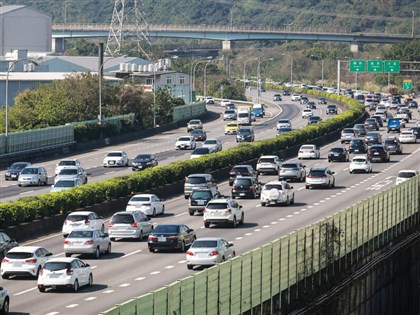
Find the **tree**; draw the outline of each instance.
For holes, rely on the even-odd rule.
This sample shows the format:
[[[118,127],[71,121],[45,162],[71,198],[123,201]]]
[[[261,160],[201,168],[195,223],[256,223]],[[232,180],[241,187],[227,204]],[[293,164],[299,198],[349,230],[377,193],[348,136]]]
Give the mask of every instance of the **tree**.
[[[383,52],[383,60],[390,60],[413,61],[420,61],[420,53],[419,55],[420,47],[420,40],[414,40],[416,41],[403,42],[392,45],[390,49]]]

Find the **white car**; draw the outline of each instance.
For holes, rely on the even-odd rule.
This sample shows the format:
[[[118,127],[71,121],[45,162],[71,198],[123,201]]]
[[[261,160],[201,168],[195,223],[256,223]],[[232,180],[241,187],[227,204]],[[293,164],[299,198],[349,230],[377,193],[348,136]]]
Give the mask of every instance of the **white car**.
[[[65,159],[67,160],[62,160],[58,163],[56,164],[55,173],[56,177],[60,172],[61,170],[68,167],[81,166],[81,164],[79,160],[75,159]]]
[[[215,103],[213,98],[211,97],[206,97],[205,99],[205,103],[208,104],[214,104]]]
[[[329,168],[325,167],[315,167],[310,169],[306,177],[306,181],[305,188],[309,189],[313,187],[322,187],[331,188],[335,186],[335,175],[334,177],[335,172],[332,172]]]
[[[9,250],[2,261],[1,266],[1,274],[3,279],[9,279],[10,276],[31,276],[37,278],[43,265],[50,259],[54,257],[53,254],[43,247],[37,246],[18,246]]]
[[[229,242],[222,238],[216,237],[205,237],[196,239],[189,249],[186,253],[187,268],[190,270],[196,265],[205,266],[209,266],[224,262],[225,261],[234,257],[235,257],[235,249],[233,243],[229,243]]]
[[[100,230],[103,232],[105,231],[105,227],[103,218],[94,212],[90,211],[76,211],[69,214],[63,224],[62,231],[63,237],[67,237],[73,229],[86,228],[95,230],[96,229]]]
[[[370,173],[372,172],[372,165],[370,161],[366,155],[358,155],[353,157],[350,163],[349,169],[349,173],[361,172]]]
[[[313,144],[305,144],[300,147],[298,154],[298,159],[319,159],[320,157],[320,148]]]
[[[103,161],[103,165],[104,167],[117,166],[123,167],[124,166],[128,166],[129,164],[129,159],[127,153],[124,151],[111,151],[110,153],[109,151]]]
[[[65,179],[79,179],[82,184],[86,184],[88,180],[86,171],[80,166],[71,166],[63,168],[62,168],[58,174],[57,173],[54,182],[55,183],[60,180]]]
[[[227,99],[222,99],[221,104],[220,102],[221,106],[226,106],[226,105],[231,103],[231,101]]]
[[[397,185],[403,182],[411,179],[411,178],[419,175],[419,172],[415,170],[400,170],[396,178],[396,182],[395,184]]]
[[[149,216],[153,216],[154,217],[158,214],[164,214],[165,208],[165,204],[164,206],[163,200],[154,194],[136,194],[130,199],[126,207],[126,211],[140,211]]]
[[[202,148],[206,148],[207,146],[211,152],[212,153],[217,152],[222,150],[222,144],[220,140],[214,139],[209,139],[205,141],[204,141],[202,145]]]
[[[93,277],[90,265],[77,258],[54,258],[47,262],[42,269],[38,278],[38,290],[43,293],[48,288],[61,288],[59,287],[70,289],[77,292],[81,286],[91,286],[93,283]]]
[[[175,144],[175,149],[177,150],[188,149],[192,150],[196,148],[196,142],[193,136],[183,136],[179,137]]]
[[[310,109],[306,108],[302,110],[302,118],[308,118],[313,116],[313,111]]]
[[[76,187],[80,186],[83,184],[80,179],[76,178],[72,178],[68,179],[60,179],[56,181],[54,185],[51,186],[51,188],[50,192],[59,192],[70,189]]]
[[[281,162],[280,158],[276,155],[264,155],[259,158],[256,165],[256,169],[258,173],[258,174],[263,173],[273,173],[276,175],[278,175],[282,160]]]
[[[294,203],[294,193],[293,186],[291,186],[285,181],[272,181],[265,184],[262,189],[260,199],[261,206],[272,205],[283,204],[287,206]]]
[[[293,93],[291,96],[291,101],[300,101],[301,97],[302,96],[298,93]]]
[[[1,287],[0,288],[0,314],[9,314],[10,298],[8,291],[5,288]]]
[[[401,132],[399,136],[399,141],[402,143],[415,143],[417,142],[417,138],[413,131],[411,130],[410,130],[401,131]]]
[[[279,119],[278,123],[277,121],[276,129],[278,130],[282,128],[292,128],[290,119]]]
[[[239,205],[235,199],[229,198],[221,198],[219,199],[214,199],[208,202],[207,206],[205,207],[203,216],[204,224],[205,228],[209,228],[211,224],[218,224],[222,223],[228,224],[233,227],[236,227],[238,223],[243,225],[244,221],[244,212],[241,205]]]

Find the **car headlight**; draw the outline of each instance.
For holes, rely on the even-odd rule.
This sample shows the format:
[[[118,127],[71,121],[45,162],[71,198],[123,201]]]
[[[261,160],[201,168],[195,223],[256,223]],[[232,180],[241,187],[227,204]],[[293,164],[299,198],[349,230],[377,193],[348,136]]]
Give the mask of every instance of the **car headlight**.
[[[10,175],[10,172],[8,171],[7,170],[5,174],[7,175]]]

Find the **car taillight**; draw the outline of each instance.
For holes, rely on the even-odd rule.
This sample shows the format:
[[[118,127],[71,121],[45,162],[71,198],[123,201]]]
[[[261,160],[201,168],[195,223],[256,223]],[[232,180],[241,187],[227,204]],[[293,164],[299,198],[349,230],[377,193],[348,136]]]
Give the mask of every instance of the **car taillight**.
[[[157,239],[157,237],[152,235],[149,235],[148,238],[149,241],[156,241]]]
[[[237,187],[235,186],[233,186],[232,189],[232,191],[236,191]]]
[[[68,275],[72,275],[73,273],[73,269],[71,268],[67,268],[66,273]]]
[[[85,225],[88,225],[90,222],[87,218],[85,221]]]
[[[8,259],[4,258],[3,260],[2,258],[2,263],[7,263],[10,261]]]
[[[65,226],[67,224],[67,220],[65,220],[64,223]]]
[[[210,256],[215,256],[219,254],[219,252],[217,251],[212,251],[211,253],[210,251]]]
[[[114,223],[113,222],[109,222],[108,225],[108,227],[113,227]]]
[[[85,242],[86,245],[90,245],[94,244],[94,241],[93,240],[89,240]]]
[[[303,150],[299,150],[299,153],[303,153]]]
[[[229,175],[236,175],[236,173],[234,172],[230,172]]]
[[[207,212],[207,208],[204,208],[203,212]]]
[[[187,250],[186,255],[193,256],[194,256],[194,253],[190,251],[188,251]]]
[[[178,236],[171,236],[166,239],[170,240],[178,240]]]
[[[138,224],[135,222],[133,222],[129,225],[131,225],[131,227],[138,227]]]
[[[128,203],[127,206],[131,206],[133,204]]]
[[[228,209],[227,207],[226,212],[231,213],[232,211],[229,207]]]
[[[32,259],[25,260],[25,262],[30,263],[36,263],[37,261],[38,260],[34,258]]]
[[[42,275],[43,273],[43,268],[39,271],[39,275]]]
[[[310,153],[315,153],[315,151],[313,150],[311,150]]]
[[[64,244],[69,245],[72,243],[68,240],[66,240],[65,239]]]
[[[251,191],[253,191],[255,188],[252,186],[250,186],[249,189]]]

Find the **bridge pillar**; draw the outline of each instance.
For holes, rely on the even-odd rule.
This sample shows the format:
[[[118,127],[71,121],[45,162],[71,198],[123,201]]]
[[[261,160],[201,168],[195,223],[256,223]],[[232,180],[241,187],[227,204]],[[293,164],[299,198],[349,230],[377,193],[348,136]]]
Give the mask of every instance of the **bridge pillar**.
[[[363,45],[360,43],[352,43],[350,47],[351,52],[356,53],[362,51],[363,51]]]
[[[229,40],[224,40],[222,43],[222,50],[224,51],[228,51],[233,50],[234,46],[234,45],[233,41]]]
[[[65,43],[65,39],[63,38],[53,38],[52,41],[52,51],[56,53],[61,53],[65,51],[66,49]]]

